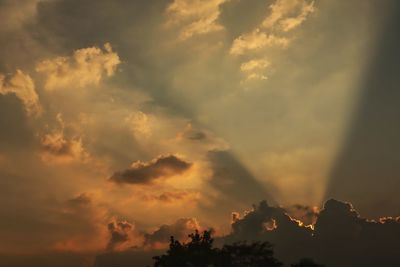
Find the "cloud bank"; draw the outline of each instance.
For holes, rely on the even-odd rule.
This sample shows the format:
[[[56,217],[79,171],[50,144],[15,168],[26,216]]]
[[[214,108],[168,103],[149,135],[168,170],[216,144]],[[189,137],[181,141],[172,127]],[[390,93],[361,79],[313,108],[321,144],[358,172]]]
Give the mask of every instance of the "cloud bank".
[[[324,205],[320,212],[316,213],[316,222],[308,226],[288,214],[288,210],[281,207],[271,206],[264,200],[242,215],[236,212],[233,213],[230,235],[217,234],[215,238],[216,245],[220,245],[240,241],[267,241],[273,244],[276,257],[287,264],[297,262],[302,258],[311,258],[327,266],[377,266],[385,261],[385,266],[396,267],[400,262],[397,253],[400,248],[397,238],[400,233],[400,217],[396,218],[388,217],[375,220],[368,220],[360,216],[355,210],[350,203],[330,199]],[[187,240],[187,234],[204,228],[200,226],[197,220],[193,218],[182,218],[171,224],[162,226],[150,233],[145,233],[143,247],[151,246],[153,249],[162,248],[169,242],[170,236],[183,241]],[[142,256],[147,252],[137,247],[131,250],[131,256],[115,253],[100,255],[96,261],[101,266],[111,266],[101,259],[105,258],[119,259],[127,264],[134,264],[143,260]],[[120,242],[129,242],[125,235],[117,237]],[[299,209],[309,209],[302,206],[298,206]],[[149,257],[147,264],[152,263]],[[125,229],[130,229],[130,224]],[[125,224],[119,228],[125,228]],[[115,239],[112,235],[111,240]],[[160,252],[154,251],[155,254]]]

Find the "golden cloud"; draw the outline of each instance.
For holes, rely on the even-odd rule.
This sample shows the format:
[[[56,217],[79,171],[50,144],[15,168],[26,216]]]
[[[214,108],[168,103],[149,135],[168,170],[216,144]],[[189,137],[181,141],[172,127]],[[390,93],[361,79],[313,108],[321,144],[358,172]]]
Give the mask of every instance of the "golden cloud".
[[[71,57],[58,57],[51,59],[45,60],[37,64],[36,71],[43,74],[45,77],[45,89],[51,91],[66,88],[82,88],[89,85],[96,85],[105,77],[111,77],[115,72],[117,67],[121,62],[117,53],[113,52],[111,45],[106,43],[103,50],[97,47],[82,48],[75,51]]]
[[[227,0],[213,0],[209,1],[195,0],[176,0],[169,5],[166,11],[167,15],[167,26],[177,25],[181,27],[180,34],[180,39],[185,40],[195,35],[204,34],[221,30],[223,27],[216,22],[220,14],[219,5]]]
[[[242,35],[235,39],[232,45],[230,50],[230,54],[235,55],[241,55],[248,51],[255,50],[269,46],[269,47],[274,46],[282,47],[283,48],[287,47],[289,43],[289,39],[285,37],[279,37],[273,34],[268,34],[264,32],[258,28],[253,31],[249,33]]]
[[[310,14],[314,12],[315,8],[314,6],[315,2],[306,0],[278,0],[270,6],[271,12],[269,16],[262,22],[262,27],[269,29],[277,27],[280,30],[286,32],[296,28],[304,22]]]
[[[50,133],[44,134],[41,139],[42,153],[42,159],[47,162],[48,161],[55,162],[64,162],[64,163],[76,160],[86,161],[89,157],[89,155],[83,147],[82,138],[78,136],[70,138],[65,137],[64,130],[64,122],[61,114],[57,114],[57,120],[60,125],[58,129],[55,130]]]
[[[23,103],[28,114],[28,115],[39,114],[41,111],[41,107],[39,101],[39,97],[35,89],[35,85],[33,80],[29,75],[24,73],[20,70],[17,70],[15,74],[10,77],[6,77],[6,76],[0,73],[0,94],[15,94]]]

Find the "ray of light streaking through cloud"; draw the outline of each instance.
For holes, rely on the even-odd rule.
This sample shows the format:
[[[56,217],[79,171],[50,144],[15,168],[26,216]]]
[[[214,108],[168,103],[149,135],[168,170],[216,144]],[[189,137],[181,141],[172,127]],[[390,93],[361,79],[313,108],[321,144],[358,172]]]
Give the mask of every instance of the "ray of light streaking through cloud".
[[[353,117],[348,126],[348,134],[344,140],[343,146],[333,165],[325,198],[335,197],[348,200],[357,205],[362,213],[371,216],[381,216],[389,211],[400,212],[398,197],[399,193],[399,168],[400,164],[398,154],[400,143],[398,136],[400,131],[398,121],[400,112],[399,99],[399,79],[398,72],[400,65],[399,55],[397,51],[400,44],[400,35],[398,31],[400,4],[396,1],[382,1],[379,12],[383,14],[380,20],[381,29],[377,34],[377,40],[361,79],[359,83],[360,91]]]
[[[398,21],[400,11],[395,0],[208,0],[136,0],[0,0],[0,267],[20,267],[22,258],[28,259],[27,267],[56,266],[57,258],[74,267],[91,267],[135,258],[134,264],[149,263],[144,259],[167,248],[170,234],[183,240],[191,230],[213,228],[217,241],[242,236],[253,238],[255,233],[287,246],[286,240],[301,240],[314,246],[312,224],[319,218],[321,210],[328,210],[329,220],[315,225],[334,226],[335,233],[343,233],[333,217],[342,218],[351,230],[343,232],[357,238],[367,238],[352,229],[380,229],[363,234],[376,234],[383,243],[387,227],[397,229],[398,219],[390,218],[367,221],[353,210],[358,208],[362,216],[397,216],[397,138],[397,30],[394,26]],[[308,246],[289,257],[309,252]],[[329,201],[322,207],[327,197],[344,198]],[[354,202],[354,207],[340,200]]]

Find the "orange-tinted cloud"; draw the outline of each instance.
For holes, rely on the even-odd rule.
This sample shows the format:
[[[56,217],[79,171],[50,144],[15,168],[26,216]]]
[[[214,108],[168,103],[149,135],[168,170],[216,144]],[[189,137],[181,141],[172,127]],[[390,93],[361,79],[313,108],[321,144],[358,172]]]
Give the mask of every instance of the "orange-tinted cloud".
[[[145,234],[145,244],[156,248],[167,245],[169,241],[171,236],[173,236],[178,240],[186,240],[189,234],[195,231],[201,229],[199,222],[194,218],[181,218],[176,221],[172,224],[165,224],[161,226],[153,232],[149,234]]]
[[[6,76],[0,73],[0,94],[9,94],[11,93],[16,95],[23,103],[28,114],[33,115],[37,114],[41,112],[41,107],[39,101],[39,97],[36,91],[34,82],[31,77],[20,70],[17,70],[15,74],[11,76]]]
[[[59,113],[56,118],[59,125],[59,127],[51,132],[43,135],[40,140],[42,149],[41,154],[44,161],[68,162],[76,160],[85,161],[89,158],[89,154],[87,153],[83,146],[82,138],[78,136],[71,137],[67,138],[64,133],[65,125],[61,114]]]
[[[44,75],[45,83],[44,88],[49,91],[54,90],[63,89],[73,90],[77,88],[82,88],[89,85],[97,85],[103,78],[112,76],[115,72],[117,67],[120,63],[119,57],[112,49],[110,44],[106,43],[103,49],[96,47],[89,47],[76,50],[71,57],[58,57],[42,61],[36,65],[36,71]]]
[[[174,0],[167,8],[166,12],[167,16],[167,26],[181,26],[179,37],[181,40],[185,40],[195,35],[204,34],[221,30],[223,28],[217,21],[219,14],[219,5],[227,0],[218,0],[202,1],[197,0],[193,1],[183,0]]]
[[[186,191],[172,191],[168,192],[164,192],[158,195],[147,195],[143,198],[146,200],[152,201],[156,201],[161,203],[170,204],[185,201],[183,202],[197,201],[199,197],[199,193]]]

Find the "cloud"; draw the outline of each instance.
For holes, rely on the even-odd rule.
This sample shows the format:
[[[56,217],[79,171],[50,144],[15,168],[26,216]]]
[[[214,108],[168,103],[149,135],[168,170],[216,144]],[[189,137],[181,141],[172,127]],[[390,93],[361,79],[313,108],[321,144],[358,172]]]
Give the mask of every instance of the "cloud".
[[[115,72],[117,67],[121,62],[117,53],[113,52],[110,44],[106,43],[103,50],[97,47],[91,47],[75,50],[72,56],[68,57],[58,57],[42,61],[36,65],[36,71],[44,75],[45,79],[45,83],[44,88],[49,91],[53,90],[66,89],[72,90],[78,88],[82,88],[91,85],[97,85],[105,77],[111,77]]]
[[[68,160],[73,159],[80,159],[84,156],[85,152],[82,143],[82,139],[76,139],[66,140],[62,132],[55,132],[46,134],[42,137],[41,142],[42,147],[44,152],[48,155],[63,158]]]
[[[314,10],[314,1],[304,0],[277,0],[269,6],[270,12],[259,25],[250,31],[242,34],[233,41],[230,51],[230,54],[235,55],[242,55],[250,51],[257,50],[266,47],[276,47],[285,48],[289,45],[290,39],[284,33],[294,29],[301,25]]]
[[[0,94],[4,95],[12,93],[16,95],[23,103],[27,113],[30,115],[38,115],[41,111],[41,107],[39,101],[39,97],[35,89],[35,85],[33,80],[29,75],[24,73],[20,70],[17,70],[15,74],[11,76],[6,76],[0,73]]]
[[[386,217],[375,221],[362,218],[353,207],[350,203],[346,203],[331,199],[326,202],[323,210],[319,213],[314,232],[315,242],[318,248],[318,257],[321,257],[328,266],[343,266],[347,264],[350,266],[378,266],[383,258],[386,266],[397,266],[400,262],[396,253],[400,248],[397,238],[400,233],[400,217],[396,218]],[[332,253],[335,250],[342,257],[334,257]],[[374,255],[370,257],[366,257],[366,255]]]
[[[2,172],[3,204],[2,235],[11,236],[2,240],[4,245],[23,242],[13,234],[24,228],[19,236],[32,243],[32,247],[40,248],[43,239],[58,238],[57,233],[69,235],[68,222],[53,220],[55,208],[45,201],[35,201],[35,195],[46,200],[53,195],[60,199],[93,188],[105,192],[102,201],[113,210],[124,210],[122,215],[136,217],[144,227],[152,227],[174,217],[186,216],[187,204],[169,183],[148,191],[157,200],[149,204],[141,200],[142,194],[135,194],[144,188],[109,188],[100,177],[111,174],[109,170],[120,170],[129,165],[131,159],[148,159],[149,155],[158,155],[171,151],[187,155],[195,164],[211,146],[223,149],[205,129],[211,129],[229,141],[236,153],[232,158],[232,167],[223,155],[213,161],[212,176],[201,168],[187,172],[194,179],[186,179],[179,189],[190,190],[182,187],[202,184],[195,188],[201,194],[209,194],[207,183],[215,190],[216,201],[212,205],[216,215],[228,217],[223,213],[238,209],[265,197],[264,180],[281,181],[280,177],[273,177],[268,164],[260,160],[265,152],[292,151],[305,143],[308,149],[313,142],[330,142],[335,136],[325,134],[320,129],[331,132],[331,123],[336,120],[338,107],[342,106],[338,89],[347,91],[347,77],[356,77],[350,69],[362,69],[361,65],[352,51],[363,51],[358,43],[367,43],[360,21],[365,19],[362,2],[356,1],[323,1],[335,7],[318,17],[318,23],[307,23],[307,34],[295,45],[291,35],[298,25],[285,32],[285,18],[298,17],[299,11],[280,17],[272,28],[263,28],[261,24],[268,11],[268,4],[278,1],[257,1],[257,5],[250,10],[243,8],[256,0],[228,1],[242,3],[236,10],[244,16],[236,23],[247,25],[226,41],[225,30],[211,30],[209,34],[192,31],[193,40],[168,47],[169,38],[161,27],[165,6],[174,1],[104,1],[40,1],[39,6],[31,9],[39,14],[33,18],[36,24],[23,20],[29,34],[44,46],[43,53],[37,53],[25,36],[4,35],[2,52],[13,60],[0,60],[2,66],[18,67],[30,74],[37,59],[55,59],[52,55],[70,55],[71,49],[101,44],[106,40],[110,41],[123,59],[125,71],[109,84],[106,90],[92,90],[85,99],[70,101],[71,90],[52,92],[40,91],[40,102],[47,108],[40,126],[32,119],[33,132],[41,135],[36,141],[45,141],[45,135],[49,135],[41,151],[54,158],[78,158],[71,148],[73,141],[79,147],[89,151],[91,156],[102,161],[103,172],[96,166],[84,166],[85,170],[78,166],[47,166],[38,170],[35,162],[24,154],[17,158],[10,158],[2,167],[10,170]],[[253,32],[257,27],[267,35],[287,38],[294,46],[290,53],[268,53],[269,45],[256,49],[245,50],[240,57],[226,56],[227,50],[236,37]],[[282,71],[270,76],[268,89],[262,92],[244,94],[237,92],[242,65],[250,61],[266,59]],[[21,133],[18,114],[0,104],[1,142],[8,143]],[[67,127],[62,132],[59,128],[47,130],[50,116],[60,111],[82,131],[77,134]],[[307,196],[316,196],[308,192],[315,180],[304,183],[295,180],[298,176],[287,176],[281,190],[287,192],[288,185]],[[164,126],[154,129],[148,112],[157,110],[161,105],[164,117],[156,122],[166,119],[171,126],[166,130]],[[69,67],[68,76],[71,80],[66,87],[80,87],[79,81],[70,73],[78,73],[78,64],[73,55],[66,56]],[[151,103],[137,108],[133,94],[137,88],[152,95]],[[170,142],[166,137],[173,138],[188,121],[193,121],[193,129],[185,131],[181,142]],[[181,31],[201,18],[192,15],[171,28]],[[215,18],[215,2],[210,12],[201,16],[212,18],[200,23],[200,28],[208,31],[207,24]],[[143,114],[137,113],[129,120],[135,139],[123,121],[132,110],[141,110]],[[1,100],[10,99],[18,106],[24,107],[14,93],[0,96]],[[76,197],[75,201],[68,201],[68,209],[76,202],[75,208],[85,206],[85,198]],[[173,205],[162,205],[162,201],[181,201],[181,211]],[[52,222],[41,230],[30,220]],[[93,122],[78,122],[79,113],[85,113]],[[19,180],[6,173],[24,172],[25,180]],[[170,118],[175,115],[184,121],[181,127]],[[103,67],[99,85],[109,77]],[[321,177],[306,169],[304,177]],[[292,166],[283,160],[280,169],[286,170]],[[293,202],[293,194],[288,194],[280,199]],[[96,88],[95,78],[84,86]],[[207,205],[197,216],[207,216]],[[360,15],[349,5],[361,6]],[[7,18],[19,21],[19,16],[7,14]],[[372,15],[365,25],[373,25],[375,20]],[[263,15],[248,23],[254,13]],[[45,82],[50,72],[41,72]],[[305,164],[317,169],[322,167],[318,164]],[[222,35],[221,44],[212,38]],[[19,12],[25,13],[24,9],[15,4]],[[35,88],[42,88],[38,79]],[[247,55],[259,52],[259,57]],[[142,142],[148,134],[151,140]],[[183,179],[171,179],[177,184]],[[15,227],[26,223],[30,227]],[[308,206],[319,202],[307,201]],[[271,50],[281,48],[273,44]],[[220,19],[211,24],[220,25]],[[214,1],[201,1],[205,5]],[[210,45],[218,48],[210,51]],[[109,54],[103,48],[101,54]],[[33,152],[24,147],[26,153]],[[94,172],[85,169],[96,168]],[[344,78],[325,78],[332,76]],[[222,27],[229,28],[221,22]],[[11,42],[10,38],[19,40]]]
[[[245,62],[240,65],[240,69],[245,75],[247,80],[255,79],[259,79],[264,80],[268,78],[265,74],[265,70],[270,64],[269,60],[263,59],[252,59],[246,62]]]
[[[241,55],[249,51],[256,50],[263,48],[267,46],[272,47],[270,46],[275,46],[283,48],[287,47],[289,43],[289,39],[285,37],[280,37],[273,34],[268,34],[264,32],[257,28],[253,31],[249,33],[244,34],[235,39],[230,49],[230,54],[235,55]]]
[[[293,38],[286,33],[296,28],[302,24],[315,9],[314,6],[315,2],[307,0],[277,0],[268,6],[270,11],[263,21],[247,32],[241,34],[233,40],[230,50],[230,54],[236,56],[246,55],[250,53],[256,53],[261,51],[265,55],[265,48],[274,48],[283,49],[288,47]],[[256,57],[249,61],[242,63],[240,67],[241,71],[245,73],[246,79],[240,83],[247,89],[251,84],[247,84],[248,82],[267,79],[267,75],[261,70],[267,67],[270,63],[265,62],[265,59]],[[235,5],[239,6],[240,1]]]
[[[92,200],[92,199],[89,194],[85,193],[82,193],[77,196],[69,200],[69,203],[74,206],[79,206],[83,205],[83,206],[91,204]]]
[[[198,124],[190,122],[184,121],[183,129],[176,134],[175,142],[180,148],[183,153],[191,155],[201,161],[204,161],[204,155],[207,155],[209,151],[220,150],[229,150],[230,146],[227,141],[222,138],[209,129],[202,127]]]
[[[311,207],[306,205],[297,204],[287,207],[285,207],[286,212],[293,218],[297,219],[301,221],[306,225],[310,225],[314,224],[316,220],[319,213],[319,208],[315,206]]]
[[[108,250],[114,250],[116,246],[117,246],[130,240],[130,232],[134,229],[134,225],[126,221],[121,221],[119,222],[111,222],[108,224],[108,228],[110,235],[110,239],[108,244],[107,247]]]
[[[384,259],[386,266],[397,266],[399,262],[396,251],[400,249],[397,237],[400,233],[400,217],[396,218],[389,217],[376,220],[368,220],[360,217],[351,204],[331,199],[326,202],[323,209],[315,215],[317,219],[313,227],[305,226],[302,222],[290,217],[285,209],[268,205],[266,201],[254,206],[252,210],[248,211],[242,216],[238,212],[233,213],[232,231],[230,235],[220,238],[217,242],[231,242],[241,240],[265,240],[273,243],[277,258],[287,263],[292,263],[303,257],[310,257],[329,266],[376,266]],[[296,205],[298,209],[309,210],[306,206]],[[364,255],[374,255],[368,258]]]
[[[148,162],[144,162],[138,161],[132,163],[131,167],[123,171],[116,172],[111,176],[110,180],[116,183],[123,184],[121,183],[134,184],[150,184],[159,179],[163,177],[168,177],[181,174],[188,170],[192,164],[183,160],[178,157],[174,155],[162,155]]]
[[[306,239],[311,236],[311,228],[303,227],[300,222],[290,217],[283,208],[270,206],[266,201],[262,201],[259,205],[253,206],[253,210],[246,212],[242,218],[238,218],[238,214],[234,213],[235,220],[232,224],[232,232],[230,238],[242,240],[260,240],[260,238],[270,237],[268,235],[280,235],[284,234],[293,235],[292,238],[297,238],[297,236],[302,239]],[[268,226],[269,224],[277,226],[271,230]],[[276,242],[280,242],[279,240],[275,240],[276,237],[272,237]],[[272,231],[276,231],[273,234]]]
[[[186,203],[190,201],[195,201],[197,200],[199,196],[198,197],[199,194],[195,192],[185,191],[173,191],[169,192],[164,192],[158,195],[149,195],[151,196],[146,195],[143,199],[150,201],[155,201],[166,204],[181,202],[183,202],[182,201]]]
[[[154,231],[150,232],[139,231],[134,224],[127,221],[112,220],[107,226],[109,234],[109,241],[107,245],[107,250],[112,251],[123,251],[135,249],[154,249],[165,248],[169,242],[172,235],[179,240],[186,240],[189,234],[197,229],[201,229],[199,222],[194,218],[181,218],[170,224],[163,224]]]
[[[128,115],[125,119],[126,122],[129,126],[134,136],[139,139],[145,138],[149,138],[152,134],[152,125],[154,118],[151,116],[141,111],[136,111]]]
[[[145,244],[150,245],[154,247],[157,247],[162,244],[166,245],[169,241],[171,236],[178,240],[186,240],[189,234],[196,230],[200,230],[201,228],[198,221],[194,218],[180,218],[175,223],[171,224],[165,224],[161,226],[151,234],[145,234]]]
[[[227,0],[212,0],[208,1],[194,0],[174,0],[167,8],[166,12],[167,18],[166,26],[171,26],[176,25],[180,26],[180,32],[179,36],[181,40],[185,40],[194,36],[222,30],[223,28],[217,21],[220,12],[218,7]]]
[[[147,266],[152,264],[152,257],[159,254],[164,253],[169,243],[171,235],[172,236],[179,240],[184,241],[188,240],[188,234],[192,233],[197,229],[203,229],[195,218],[181,218],[170,224],[163,224],[154,231],[147,233],[140,233],[135,229],[135,225],[125,221],[114,221],[108,224],[108,228],[110,236],[110,240],[108,244],[108,252],[100,254],[96,258],[94,266],[97,267],[109,267],[118,265],[119,266]]]
[[[240,67],[241,71],[246,72],[250,72],[255,70],[262,69],[266,68],[269,64],[269,63],[267,60],[263,59],[252,59],[252,60],[242,63]]]
[[[50,245],[47,245],[47,249],[54,252],[93,253],[105,249],[108,239],[108,232],[106,226],[111,216],[109,211],[105,206],[98,203],[98,199],[94,193],[88,192],[82,192],[67,200],[62,203],[57,203],[56,209],[51,215],[50,229],[43,230],[46,238],[50,239]]]
[[[325,203],[324,207],[318,215],[317,221],[313,227],[305,225],[301,222],[289,216],[284,208],[269,205],[265,200],[261,202],[242,215],[234,211],[231,227],[231,234],[224,236],[215,236],[215,245],[227,244],[238,241],[267,241],[272,243],[277,258],[287,264],[297,262],[303,257],[312,258],[326,266],[364,266],[368,267],[377,266],[384,259],[386,266],[398,266],[398,251],[400,247],[397,238],[400,233],[400,218],[382,218],[376,221],[364,219],[360,217],[351,204],[331,199]],[[165,224],[150,233],[144,233],[139,236],[135,234],[134,225],[125,221],[114,221],[107,226],[111,235],[110,243],[114,250],[119,245],[127,254],[130,250],[130,255],[123,255],[119,252],[108,255],[116,260],[134,263],[141,260],[142,253],[146,251],[160,252],[156,250],[166,248],[171,236],[180,241],[186,241],[189,234],[196,230],[204,229],[195,218],[181,218],[170,224]],[[309,208],[301,205],[296,205],[296,209],[309,210]],[[140,241],[139,245],[133,246],[132,241]],[[105,266],[112,266],[111,261],[107,265],[104,261]],[[99,263],[103,260],[99,258]]]
[[[279,28],[277,29],[286,32],[296,28],[300,25],[306,20],[309,15],[315,11],[315,1],[311,0],[278,0],[270,6],[271,13],[265,19],[262,23],[262,27],[268,29]]]
[[[42,158],[46,161],[69,162],[75,160],[79,160],[84,161],[88,159],[89,155],[83,147],[82,138],[78,137],[66,138],[64,132],[64,128],[65,128],[61,113],[57,114],[57,121],[59,124],[59,128],[55,130],[50,133],[44,134],[41,138]]]
[[[178,134],[178,138],[186,139],[194,141],[201,141],[206,139],[209,137],[207,133],[206,132],[201,130],[195,129],[191,123],[190,123],[186,125],[183,131]]]

